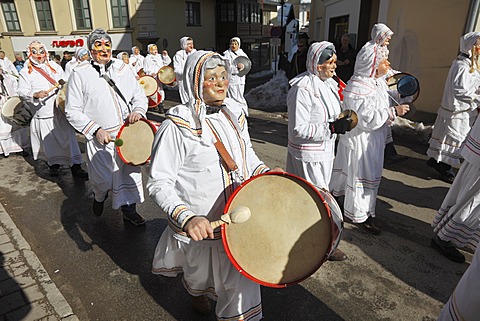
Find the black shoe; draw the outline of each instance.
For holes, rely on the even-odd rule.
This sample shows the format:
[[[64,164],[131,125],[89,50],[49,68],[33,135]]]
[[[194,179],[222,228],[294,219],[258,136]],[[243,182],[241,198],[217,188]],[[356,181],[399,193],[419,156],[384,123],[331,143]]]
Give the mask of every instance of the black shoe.
[[[342,251],[338,249],[335,249],[333,253],[329,256],[328,260],[331,261],[343,261],[347,259],[348,259],[347,255]]]
[[[452,169],[449,170],[445,172],[439,174],[439,179],[447,183],[448,183],[452,184],[455,178],[455,175]]]
[[[92,205],[92,211],[95,216],[101,216],[103,212],[104,207],[104,203],[108,196],[108,193],[107,193],[103,201],[99,202],[100,201],[96,201],[95,196],[94,197]]]
[[[73,177],[75,178],[79,178],[83,179],[88,180],[88,173],[86,172],[82,169],[80,164],[73,164],[71,168],[71,172]]]
[[[447,258],[455,262],[462,263],[466,262],[465,261],[465,256],[457,249],[455,247],[451,242],[444,241],[439,238],[437,234],[432,238],[431,242],[431,246],[438,251]]]
[[[49,176],[52,177],[58,177],[59,175],[59,171],[60,165],[56,164],[49,166]]]
[[[162,102],[158,107],[158,111],[159,113],[164,114],[165,112],[164,107]]]
[[[123,219],[124,221],[128,221],[134,225],[137,226],[143,225],[145,224],[145,220],[141,215],[137,213],[136,208],[136,204],[132,204],[128,205],[122,205],[121,207],[123,215]]]
[[[363,223],[361,223],[364,228],[370,233],[374,235],[377,235],[381,233],[381,231],[374,223],[374,219],[371,217],[370,217]]]
[[[434,158],[430,158],[427,162],[427,165],[433,168],[437,171],[440,172],[440,169],[439,164]]]

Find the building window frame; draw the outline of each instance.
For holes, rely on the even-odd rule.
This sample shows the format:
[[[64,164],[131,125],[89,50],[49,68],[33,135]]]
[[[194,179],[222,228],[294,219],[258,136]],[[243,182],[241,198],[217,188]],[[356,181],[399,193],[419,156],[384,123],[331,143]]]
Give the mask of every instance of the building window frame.
[[[245,2],[241,2],[239,3],[238,18],[238,22],[241,23],[249,23],[250,13],[249,3]]]
[[[3,1],[1,2],[1,6],[2,12],[4,19],[5,30],[7,30],[7,32],[21,32],[21,27],[19,17],[16,8],[15,2],[13,0],[9,1]]]
[[[52,7],[49,0],[34,0],[33,3],[36,15],[38,25],[38,29],[43,32],[50,32],[55,30],[54,16],[52,11]],[[41,3],[41,7],[37,6]],[[49,6],[47,9],[45,5]],[[42,13],[42,16],[39,14]],[[42,18],[43,15],[43,20]]]
[[[92,20],[90,0],[71,0],[71,7],[72,17],[77,30],[83,31],[84,30],[92,30],[93,22]]]
[[[222,3],[220,6],[220,21],[223,22],[235,22],[235,3],[231,2],[229,3]]]
[[[194,1],[185,1],[185,22],[187,27],[196,27],[201,26],[201,7],[200,2]]]
[[[130,15],[129,0],[108,0],[109,7],[109,11],[111,19],[111,25],[113,29],[127,29],[131,27]],[[115,13],[116,10],[118,10],[118,14]]]

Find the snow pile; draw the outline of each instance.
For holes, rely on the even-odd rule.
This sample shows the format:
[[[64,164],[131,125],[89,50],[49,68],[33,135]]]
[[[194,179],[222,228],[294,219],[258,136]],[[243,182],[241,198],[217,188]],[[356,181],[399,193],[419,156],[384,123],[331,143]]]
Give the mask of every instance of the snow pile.
[[[277,74],[264,84],[251,89],[245,96],[247,102],[249,107],[256,109],[278,112],[283,112],[287,111],[286,103],[286,99],[289,87],[288,80],[284,71],[280,70]]]
[[[424,143],[428,143],[433,129],[433,125],[425,125],[421,122],[415,122],[401,117],[397,117],[393,125],[392,130],[396,138],[397,137],[401,137],[408,138],[412,140],[416,140]]]

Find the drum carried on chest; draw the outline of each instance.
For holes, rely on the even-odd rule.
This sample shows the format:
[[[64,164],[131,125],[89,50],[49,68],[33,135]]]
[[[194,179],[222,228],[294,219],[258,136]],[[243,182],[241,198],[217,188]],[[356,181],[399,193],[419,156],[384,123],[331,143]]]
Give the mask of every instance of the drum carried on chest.
[[[66,97],[67,87],[65,84],[58,92],[56,98],[55,105],[64,115],[65,113],[65,105]]]
[[[154,77],[146,75],[141,77],[137,80],[140,85],[143,89],[148,99],[148,108],[153,108],[157,106],[161,103],[162,99],[162,97],[159,91],[159,89],[157,81]]]
[[[145,118],[141,118],[140,120],[132,124],[126,122],[120,129],[115,140],[116,151],[124,163],[137,166],[145,164],[150,159],[154,137],[158,127]]]
[[[7,99],[3,105],[2,110],[2,115],[5,119],[11,123],[24,127],[29,126],[32,119],[35,113],[31,111],[29,106],[22,101],[18,96],[12,96]]]
[[[343,227],[342,216],[338,205],[329,193],[318,189],[304,179],[288,173],[279,173],[269,172],[251,178],[242,184],[229,199],[224,212],[227,213],[240,206],[247,206],[252,214],[249,220],[240,224],[223,225],[221,230],[224,247],[231,262],[246,277],[262,285],[273,287],[284,287],[298,283],[313,274],[328,258],[338,245]]]

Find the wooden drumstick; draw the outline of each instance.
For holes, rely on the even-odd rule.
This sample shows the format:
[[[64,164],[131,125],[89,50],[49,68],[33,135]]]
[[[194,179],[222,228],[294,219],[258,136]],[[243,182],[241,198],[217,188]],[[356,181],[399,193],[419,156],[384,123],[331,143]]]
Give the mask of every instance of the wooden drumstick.
[[[56,84],[47,90],[47,94],[48,93],[57,88],[60,88],[66,84],[66,82],[62,79],[60,79],[57,84]]]
[[[233,210],[228,213],[222,215],[220,219],[220,220],[210,222],[213,229],[214,229],[224,224],[228,224],[232,223],[234,224],[243,223],[247,221],[250,217],[251,213],[249,208],[245,206],[239,206]]]

